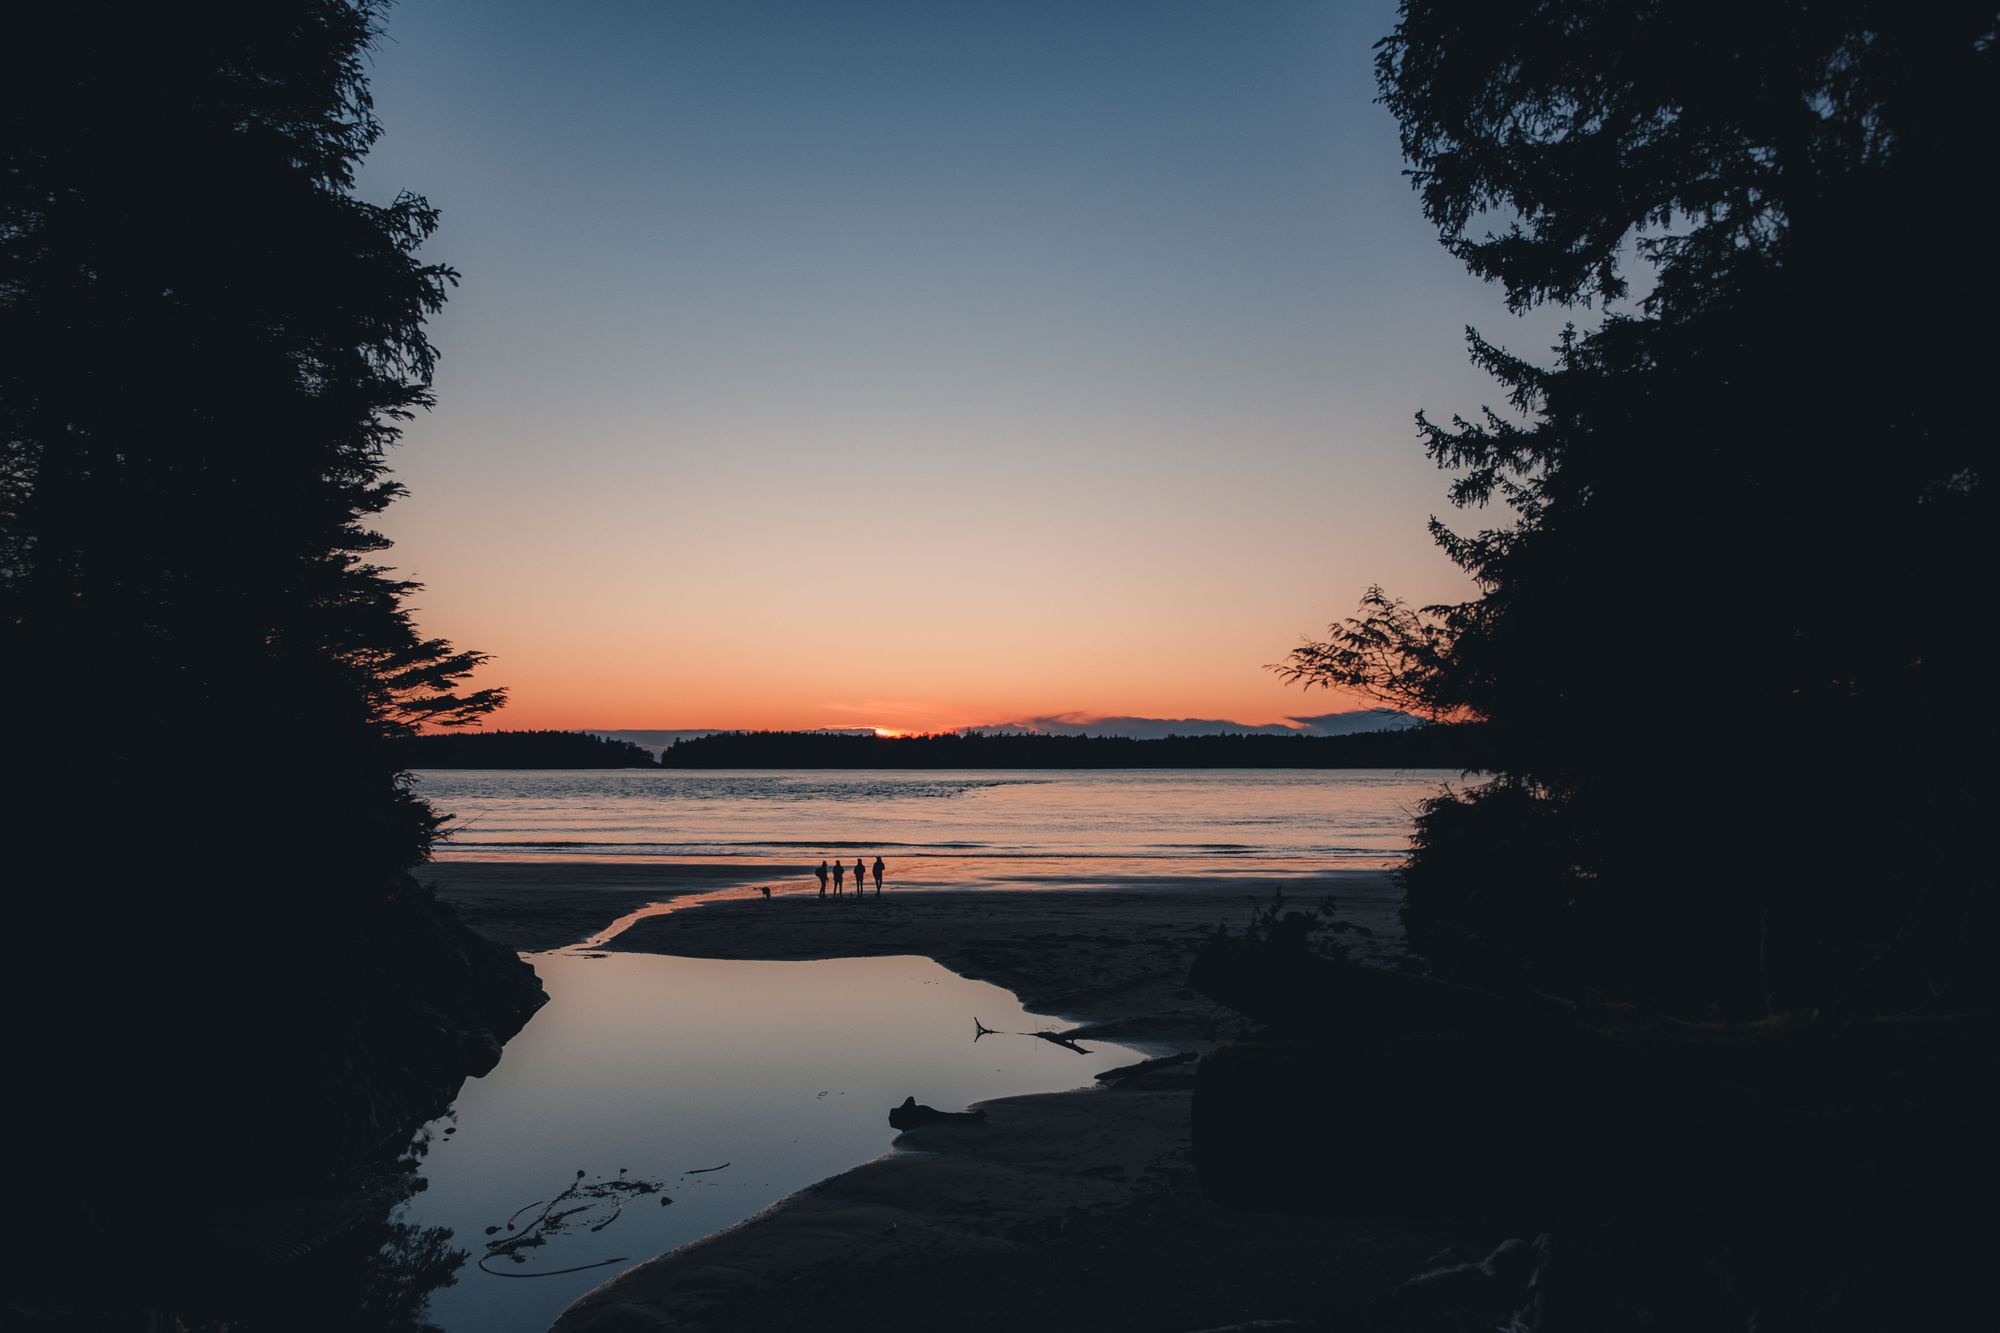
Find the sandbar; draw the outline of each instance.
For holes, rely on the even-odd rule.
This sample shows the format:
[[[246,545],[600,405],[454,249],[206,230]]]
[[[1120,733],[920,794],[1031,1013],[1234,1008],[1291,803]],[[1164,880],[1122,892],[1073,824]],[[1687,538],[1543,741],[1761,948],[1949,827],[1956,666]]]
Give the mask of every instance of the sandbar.
[[[780,1201],[743,1223],[637,1266],[582,1297],[557,1322],[558,1333],[785,1328],[953,1329],[1220,1328],[1257,1320],[1371,1323],[1386,1297],[1444,1245],[1473,1239],[1438,1226],[1230,1214],[1208,1203],[1195,1184],[1188,1140],[1193,1066],[1184,1063],[1091,1089],[989,1100],[983,1124],[937,1124],[899,1134],[886,1154]],[[1115,1039],[1157,1052],[1194,1051],[1249,1033],[1249,1023],[1186,987],[1191,953],[1219,923],[1237,931],[1272,890],[1226,874],[1163,885],[897,891],[838,899],[793,891],[715,902],[639,921],[602,948],[713,958],[790,959],[915,954],[1014,991],[1029,1010],[1063,1020],[1076,1040]],[[729,887],[711,868],[547,863],[468,863],[437,868],[439,891],[481,929],[522,949],[574,944],[640,904]],[[1407,966],[1396,918],[1397,888],[1382,871],[1324,875],[1287,899],[1310,910],[1331,893],[1344,943],[1371,966]],[[1366,1144],[1299,1144],[1300,1152],[1367,1151]],[[736,884],[756,883],[767,867],[736,875]]]

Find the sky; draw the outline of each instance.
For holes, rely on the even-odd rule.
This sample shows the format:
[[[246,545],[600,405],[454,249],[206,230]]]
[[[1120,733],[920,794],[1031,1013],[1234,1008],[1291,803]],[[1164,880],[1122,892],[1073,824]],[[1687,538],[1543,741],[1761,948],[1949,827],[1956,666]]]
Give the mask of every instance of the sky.
[[[393,462],[411,493],[384,517],[424,631],[494,655],[479,679],[512,691],[494,726],[603,728],[840,727],[931,730],[1050,717],[1205,718],[1263,724],[1369,706],[1369,699],[1288,688],[1264,667],[1353,607],[1371,582],[1414,601],[1462,600],[1471,590],[1426,534],[1447,485],[1416,440],[1413,412],[1470,413],[1503,395],[1465,360],[1466,324],[1530,353],[1554,341],[1554,323],[1519,319],[1440,247],[1403,173],[1393,118],[1375,102],[1371,45],[1393,25],[1392,3],[755,3],[400,0],[372,66],[382,137],[358,182],[366,198],[423,193],[444,215],[426,254],[463,274],[431,336],[442,352],[435,410],[411,424]]]

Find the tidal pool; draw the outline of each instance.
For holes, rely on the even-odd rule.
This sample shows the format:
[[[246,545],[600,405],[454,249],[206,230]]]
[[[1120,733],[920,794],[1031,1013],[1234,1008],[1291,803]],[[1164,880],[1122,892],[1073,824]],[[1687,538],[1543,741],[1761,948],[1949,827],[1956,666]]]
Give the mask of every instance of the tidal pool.
[[[1001,1095],[1061,1090],[1090,1084],[1098,1072],[1145,1057],[1129,1046],[1087,1041],[1084,1055],[1023,1034],[1060,1028],[1062,1023],[1027,1013],[1010,993],[915,956],[794,962],[735,961],[571,951],[530,956],[551,997],[486,1078],[468,1082],[451,1114],[424,1129],[423,1189],[398,1211],[397,1221],[452,1232],[450,1243],[471,1255],[429,1303],[429,1319],[449,1333],[541,1333],[574,1298],[635,1264],[736,1223],[790,1193],[883,1153],[895,1136],[886,1113],[906,1096],[947,1111]],[[489,1251],[489,1244],[514,1237],[569,1186],[620,1178],[660,1184],[660,1194],[610,1189],[572,1217],[543,1245]],[[974,1040],[975,1020],[999,1032]]]

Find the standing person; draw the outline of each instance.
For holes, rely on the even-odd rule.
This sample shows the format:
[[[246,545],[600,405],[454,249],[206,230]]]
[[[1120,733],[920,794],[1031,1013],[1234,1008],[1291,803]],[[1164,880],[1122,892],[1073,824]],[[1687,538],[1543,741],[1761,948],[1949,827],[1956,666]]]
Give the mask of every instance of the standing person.
[[[836,859],[833,864],[832,870],[834,882],[834,890],[835,896],[840,896],[843,890],[844,864]]]
[[[881,891],[885,868],[884,860],[878,855],[874,861],[872,869],[876,894],[878,897]]]
[[[853,870],[854,882],[858,896],[865,892],[866,880],[866,871],[862,860],[858,855]]]
[[[816,871],[819,884],[819,893],[822,898],[826,897],[829,872],[827,861],[823,858]]]

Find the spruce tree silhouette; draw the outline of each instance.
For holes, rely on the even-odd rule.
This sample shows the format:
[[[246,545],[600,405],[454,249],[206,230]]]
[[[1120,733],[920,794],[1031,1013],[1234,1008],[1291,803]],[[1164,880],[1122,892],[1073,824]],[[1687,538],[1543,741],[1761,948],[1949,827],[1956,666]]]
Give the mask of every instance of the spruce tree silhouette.
[[[440,821],[399,772],[393,743],[420,725],[459,725],[493,710],[503,692],[465,684],[483,658],[417,632],[407,602],[415,586],[376,563],[386,543],[367,523],[401,493],[385,461],[402,422],[429,403],[437,354],[423,331],[456,275],[417,256],[438,215],[417,195],[374,204],[354,195],[354,169],[378,135],[363,63],[381,14],[372,0],[262,0],[187,6],[42,7],[9,19],[0,164],[0,651],[13,703],[10,843],[12,908],[25,955],[9,975],[14,1014],[33,1013],[16,1072],[37,1092],[15,1102],[48,1170],[77,1169],[66,1149],[87,1141],[89,1169],[139,1183],[207,1176],[224,1160],[275,1163],[259,1182],[310,1180],[387,1147],[484,1068],[542,998],[531,971],[458,925],[406,873],[426,857]]]
[[[1957,410],[1996,360],[1992,321],[1993,269],[1968,253],[1964,225],[1987,214],[1980,168],[2000,123],[1991,4],[1779,3],[1754,7],[1409,0],[1377,66],[1426,214],[1470,271],[1501,284],[1512,307],[1604,304],[1598,328],[1568,331],[1545,366],[1468,331],[1472,357],[1504,387],[1509,410],[1419,427],[1460,508],[1506,505],[1508,520],[1465,534],[1433,521],[1435,540],[1478,584],[1475,600],[1419,609],[1372,588],[1358,612],[1276,668],[1304,684],[1356,686],[1412,712],[1488,720],[1494,780],[1426,808],[1407,869],[1411,931],[1440,960],[1577,994],[1656,1000],[1699,1015],[1812,1010],[1855,1014],[1985,1005],[1992,900],[1981,818],[1992,789],[1980,642],[1992,526],[1991,430],[1968,429]]]

